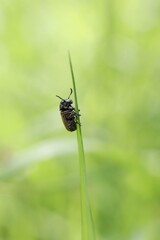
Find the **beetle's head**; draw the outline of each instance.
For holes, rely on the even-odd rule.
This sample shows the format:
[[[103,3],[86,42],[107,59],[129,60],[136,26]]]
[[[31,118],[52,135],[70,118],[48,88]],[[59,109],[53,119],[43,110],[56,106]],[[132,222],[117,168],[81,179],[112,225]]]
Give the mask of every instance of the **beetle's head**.
[[[72,108],[72,106],[71,106],[73,103],[74,102],[70,99],[63,99],[62,101],[61,99],[60,106],[60,110],[68,110]]]
[[[61,98],[61,97],[56,95],[57,97],[61,99],[60,106],[60,110],[65,111],[66,110],[73,109],[73,107],[71,106],[73,103],[73,102],[70,98],[70,97],[72,93],[72,89],[70,89],[71,91],[68,98],[66,99]]]

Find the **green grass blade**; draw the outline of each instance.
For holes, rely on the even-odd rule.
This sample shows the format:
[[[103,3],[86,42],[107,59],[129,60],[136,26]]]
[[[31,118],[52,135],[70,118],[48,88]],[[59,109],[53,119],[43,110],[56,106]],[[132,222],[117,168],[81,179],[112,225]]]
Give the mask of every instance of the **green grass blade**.
[[[77,134],[78,150],[79,156],[80,176],[80,182],[81,202],[81,210],[82,230],[82,240],[93,240],[95,239],[95,235],[94,230],[92,217],[91,212],[88,195],[87,188],[86,170],[85,157],[84,149],[83,144],[83,140],[82,136],[81,125],[79,124],[77,124]],[[78,100],[77,96],[75,80],[72,63],[70,53],[69,54],[69,61],[72,79],[73,85],[74,94],[75,102],[75,109],[78,113]],[[78,115],[77,119],[80,124],[80,118]]]

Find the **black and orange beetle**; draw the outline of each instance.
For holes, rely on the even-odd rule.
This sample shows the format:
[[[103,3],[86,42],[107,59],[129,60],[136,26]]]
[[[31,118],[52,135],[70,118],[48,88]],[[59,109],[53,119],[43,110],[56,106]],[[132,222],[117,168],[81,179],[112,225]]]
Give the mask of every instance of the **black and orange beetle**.
[[[57,95],[55,96],[61,99],[61,101],[59,107],[60,112],[61,114],[62,120],[66,129],[71,132],[76,130],[77,129],[77,125],[75,124],[81,124],[78,121],[77,117],[81,115],[80,114],[76,112],[74,107],[72,106],[73,102],[70,98],[70,97],[72,93],[73,92],[71,88],[70,89],[70,93],[68,98],[66,99],[61,98],[61,97]]]

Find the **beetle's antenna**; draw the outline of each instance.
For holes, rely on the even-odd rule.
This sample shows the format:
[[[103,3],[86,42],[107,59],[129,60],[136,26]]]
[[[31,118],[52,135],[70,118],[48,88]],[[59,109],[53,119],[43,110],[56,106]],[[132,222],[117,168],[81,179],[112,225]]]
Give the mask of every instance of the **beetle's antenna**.
[[[73,91],[71,87],[70,89],[70,93],[68,99],[69,99]]]
[[[57,95],[55,96],[59,98],[62,100],[64,100],[64,99]]]

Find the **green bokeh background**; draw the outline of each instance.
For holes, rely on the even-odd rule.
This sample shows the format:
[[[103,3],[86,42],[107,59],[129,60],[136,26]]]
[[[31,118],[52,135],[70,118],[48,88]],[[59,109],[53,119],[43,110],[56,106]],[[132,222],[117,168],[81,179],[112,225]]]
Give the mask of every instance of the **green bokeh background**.
[[[126,0],[62,1],[0,0],[0,240],[81,240],[81,232],[79,178],[79,166],[77,152],[76,133],[67,132],[64,128],[58,111],[59,99],[54,96],[57,94],[65,98],[69,95],[69,90],[72,85],[67,53],[70,49],[76,79],[77,89],[82,125],[86,158],[89,194],[95,226],[97,240],[160,240],[160,234],[160,4],[159,0]]]

